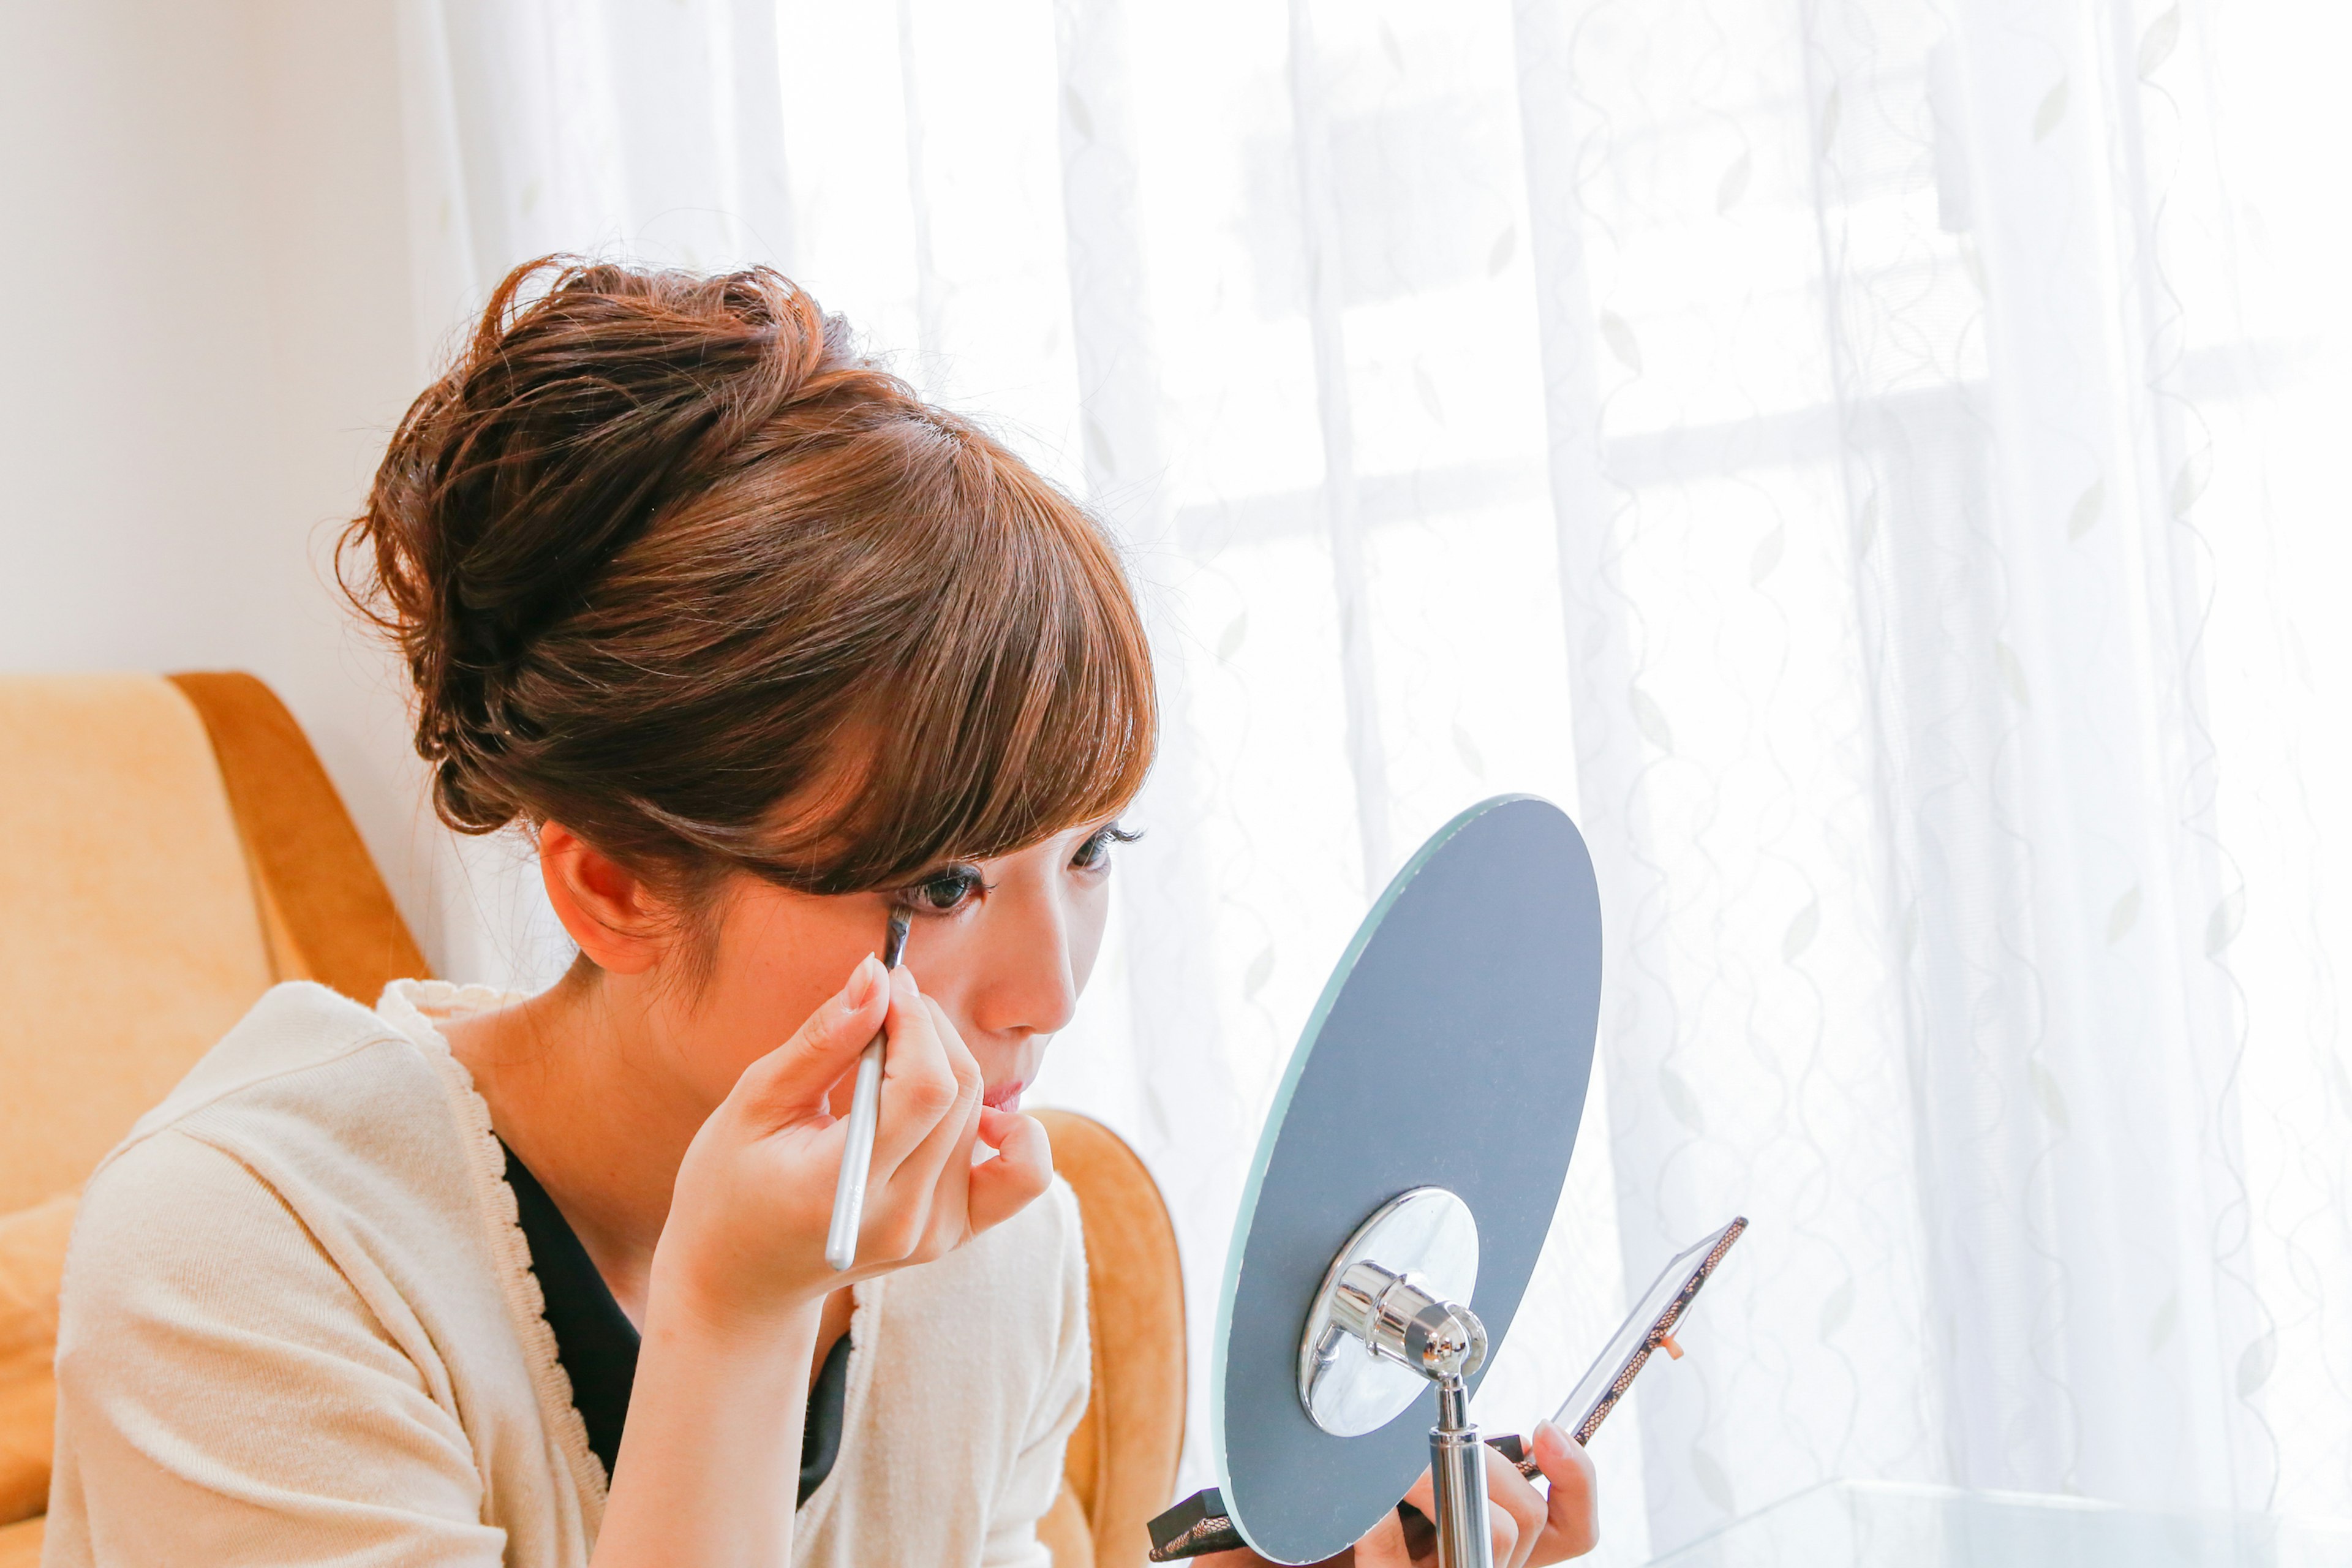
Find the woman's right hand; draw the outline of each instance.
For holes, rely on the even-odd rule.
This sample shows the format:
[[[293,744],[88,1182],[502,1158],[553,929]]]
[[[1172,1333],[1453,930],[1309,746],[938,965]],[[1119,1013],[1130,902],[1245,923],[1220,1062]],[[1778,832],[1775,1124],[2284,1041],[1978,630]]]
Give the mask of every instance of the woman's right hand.
[[[1053,1173],[1044,1129],[1029,1118],[984,1107],[982,1072],[942,1009],[921,994],[908,969],[887,972],[870,954],[785,1044],[752,1063],[698,1132],[682,1163],[653,1265],[653,1289],[713,1326],[752,1326],[807,1310],[844,1284],[940,1256],[1013,1215],[1045,1191]],[[830,1093],[880,1028],[888,1037],[874,1151],[856,1264],[845,1273],[835,1273],[823,1256],[847,1125],[827,1109]],[[1000,1152],[976,1167],[970,1158],[976,1138]]]

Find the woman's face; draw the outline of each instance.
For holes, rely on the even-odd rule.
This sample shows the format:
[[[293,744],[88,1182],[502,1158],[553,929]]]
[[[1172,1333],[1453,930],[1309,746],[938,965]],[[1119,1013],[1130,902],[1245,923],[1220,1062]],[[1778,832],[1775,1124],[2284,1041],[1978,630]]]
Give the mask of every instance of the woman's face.
[[[1097,821],[998,858],[944,866],[903,892],[818,896],[783,889],[746,875],[732,879],[720,893],[709,972],[701,984],[668,986],[662,1028],[678,1070],[714,1108],[747,1065],[780,1044],[840,988],[861,956],[880,952],[893,909],[907,907],[912,917],[902,963],[921,989],[945,1010],[982,1069],[988,1103],[1011,1110],[1037,1071],[1048,1041],[1070,1018],[1099,951],[1118,829]],[[849,1082],[836,1088],[836,1111],[846,1110]]]

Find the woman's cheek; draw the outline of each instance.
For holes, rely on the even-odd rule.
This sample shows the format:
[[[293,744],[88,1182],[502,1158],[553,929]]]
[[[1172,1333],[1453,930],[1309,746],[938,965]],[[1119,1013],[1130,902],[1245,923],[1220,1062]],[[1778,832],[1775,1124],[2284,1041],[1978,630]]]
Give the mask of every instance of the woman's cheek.
[[[1075,893],[1067,924],[1072,986],[1075,993],[1083,994],[1098,956],[1107,921],[1108,900],[1108,880],[1107,877]]]

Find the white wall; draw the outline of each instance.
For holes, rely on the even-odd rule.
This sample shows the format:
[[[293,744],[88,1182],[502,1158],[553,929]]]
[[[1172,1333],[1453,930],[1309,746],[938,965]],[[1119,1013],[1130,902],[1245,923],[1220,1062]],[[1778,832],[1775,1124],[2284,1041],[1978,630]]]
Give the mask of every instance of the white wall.
[[[452,868],[446,836],[415,812],[420,766],[409,753],[392,665],[351,626],[326,564],[337,526],[356,507],[389,429],[425,379],[413,314],[394,0],[79,0],[0,6],[0,669],[18,670],[247,668],[286,698],[313,740],[436,968],[447,966],[452,935],[433,889]]]

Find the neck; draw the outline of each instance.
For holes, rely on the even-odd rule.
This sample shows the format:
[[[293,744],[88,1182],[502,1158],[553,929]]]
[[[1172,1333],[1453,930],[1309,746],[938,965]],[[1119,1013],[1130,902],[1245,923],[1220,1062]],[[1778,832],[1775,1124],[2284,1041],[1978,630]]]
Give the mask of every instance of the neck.
[[[471,1072],[498,1133],[553,1198],[629,1318],[642,1325],[652,1256],[668,1214],[676,1176],[688,1145],[710,1110],[669,1066],[661,1040],[631,988],[583,965],[549,991],[513,1006],[451,1021],[443,1026],[453,1051]]]

